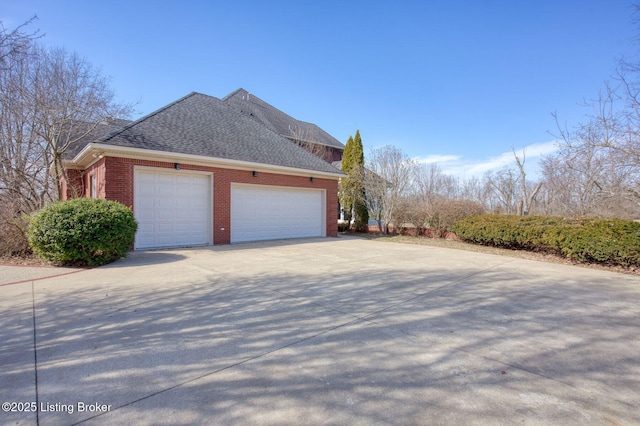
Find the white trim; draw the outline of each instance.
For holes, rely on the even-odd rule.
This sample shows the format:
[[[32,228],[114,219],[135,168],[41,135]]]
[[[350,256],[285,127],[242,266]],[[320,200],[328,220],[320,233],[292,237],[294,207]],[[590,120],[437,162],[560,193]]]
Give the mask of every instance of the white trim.
[[[166,168],[145,166],[140,166],[136,165],[133,169],[132,193],[133,197],[133,207],[134,217],[136,217],[136,196],[135,192],[136,184],[136,174],[139,172],[187,175],[196,175],[207,176],[209,181],[209,197],[208,218],[207,241],[206,245],[214,245],[214,228],[213,224],[214,216],[214,199],[215,195],[214,190],[214,173],[205,171],[185,170],[178,170]],[[137,246],[133,248],[137,251]]]
[[[338,179],[347,175],[339,171],[334,172],[327,172],[251,162],[194,155],[137,148],[115,146],[97,143],[90,143],[72,160],[64,165],[69,168],[85,168],[92,163],[105,156],[112,156],[153,161],[176,162],[183,162],[193,165],[198,165],[231,169],[276,173],[289,175]]]
[[[194,174],[207,175],[213,178],[214,173],[213,172],[197,170],[178,170],[170,168],[138,165],[134,165],[134,175],[137,170],[156,173],[177,174]]]
[[[90,180],[90,198],[97,198],[98,194],[97,193],[97,173],[94,171],[95,172],[91,173],[89,178]]]
[[[231,186],[239,186],[251,188],[252,187],[258,189],[267,189],[271,188],[276,189],[284,189],[305,190],[309,190],[325,192],[326,194],[326,190],[322,188],[307,187],[301,186],[291,186],[281,185],[261,184],[251,183],[235,182],[231,182]]]

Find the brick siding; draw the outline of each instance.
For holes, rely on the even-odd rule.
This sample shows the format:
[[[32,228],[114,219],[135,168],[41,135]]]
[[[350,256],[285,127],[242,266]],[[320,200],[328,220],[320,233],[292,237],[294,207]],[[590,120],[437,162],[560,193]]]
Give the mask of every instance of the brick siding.
[[[213,199],[213,236],[214,244],[230,244],[231,208],[231,183],[238,183],[305,188],[322,189],[326,190],[326,236],[336,237],[338,232],[336,213],[338,209],[338,180],[314,177],[314,182],[310,181],[310,176],[295,176],[264,172],[260,171],[255,178],[250,171],[191,165],[181,163],[181,171],[199,171],[212,173],[214,190]],[[174,163],[115,157],[105,157],[86,170],[78,173],[82,178],[76,180],[81,183],[78,193],[86,197],[90,196],[90,176],[95,173],[97,177],[98,197],[117,201],[134,209],[134,166],[142,166],[174,170]]]

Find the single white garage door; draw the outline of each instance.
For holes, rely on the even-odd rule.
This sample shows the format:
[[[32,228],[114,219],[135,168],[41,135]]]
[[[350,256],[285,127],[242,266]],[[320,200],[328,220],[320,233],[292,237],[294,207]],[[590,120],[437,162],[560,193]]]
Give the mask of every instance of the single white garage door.
[[[320,190],[234,184],[231,189],[231,243],[250,241],[326,236],[325,207],[325,191]]]
[[[138,225],[135,244],[136,249],[201,245],[211,244],[212,226],[211,179],[210,175],[196,174],[185,172],[163,172],[144,170],[136,170],[134,180],[134,212]]]

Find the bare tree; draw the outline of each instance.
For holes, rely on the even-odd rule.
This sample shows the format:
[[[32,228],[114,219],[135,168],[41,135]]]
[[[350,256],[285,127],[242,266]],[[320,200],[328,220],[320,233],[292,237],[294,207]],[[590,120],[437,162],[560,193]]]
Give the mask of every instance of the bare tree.
[[[483,179],[490,195],[488,202],[488,210],[498,213],[507,214],[514,214],[517,210],[516,200],[517,200],[518,177],[513,169],[506,167],[495,172],[486,172]]]
[[[128,116],[131,111],[131,105],[116,103],[114,93],[109,86],[109,80],[104,76],[84,58],[75,53],[71,53],[59,48],[48,50],[37,48],[38,61],[32,70],[30,90],[30,100],[35,109],[34,125],[33,130],[42,140],[49,155],[49,164],[53,169],[58,199],[62,198],[61,182],[68,180],[62,161],[65,153],[74,145],[94,132],[98,127],[109,119]]]
[[[26,95],[26,89],[29,83],[29,74],[34,58],[32,50],[33,44],[40,36],[39,31],[27,32],[25,28],[37,18],[34,17],[10,32],[0,22],[0,199],[4,215],[11,217],[30,212],[41,207],[47,201],[48,195],[47,181],[48,179],[47,170],[43,168],[43,153],[40,142],[33,132],[34,119],[33,108]]]
[[[527,186],[526,175],[524,167],[526,159],[526,154],[523,150],[522,159],[518,156],[514,148],[512,148],[516,164],[520,173],[519,181],[521,193],[521,198],[517,206],[517,214],[522,215],[528,215],[535,199],[542,186],[542,182],[538,182],[533,189],[529,191]]]
[[[554,114],[562,144],[559,154],[547,163],[546,172],[546,179],[553,180],[555,172],[549,168],[554,165],[564,172],[571,181],[570,187],[564,188],[555,180],[553,189],[562,188],[566,193],[553,199],[563,199],[564,208],[577,214],[616,216],[639,218],[640,211],[640,63],[623,60],[618,65],[614,78],[606,84],[595,100],[585,103],[590,111],[583,122],[571,128],[559,124],[558,116]]]
[[[431,163],[429,164],[416,164],[414,168],[413,185],[413,189],[421,199],[428,203],[433,203],[442,197],[450,199],[454,199],[458,197],[459,193],[459,183],[455,178],[444,173],[437,163]]]
[[[48,198],[48,190],[46,185],[48,181],[47,170],[42,167],[43,162],[41,145],[31,132],[33,121],[33,109],[25,99],[23,90],[27,78],[31,57],[30,52],[35,40],[41,36],[38,31],[27,32],[26,28],[37,18],[34,17],[13,30],[9,30],[0,22],[0,255],[11,255],[28,253],[30,249],[25,236],[26,226],[24,215],[41,207]]]
[[[412,179],[416,163],[396,147],[387,145],[381,148],[372,150],[366,164],[365,182],[367,206],[369,211],[377,222],[381,231],[388,235],[390,224],[398,225],[397,220],[397,214],[398,206],[403,196],[407,195]]]
[[[584,215],[611,217],[633,218],[638,216],[639,209],[636,196],[630,190],[632,180],[627,173],[627,169],[619,167],[620,160],[609,150],[591,141],[598,138],[596,130],[585,125],[578,131],[565,135],[566,139],[560,151],[555,155],[545,158],[542,162],[542,176],[547,188],[545,195],[545,208],[548,213],[567,216]]]
[[[319,137],[319,132],[318,128],[311,126],[305,126],[300,124],[298,125],[290,125],[289,129],[291,133],[291,140],[308,151],[328,162],[332,162],[332,149],[325,145],[318,143]]]
[[[488,211],[493,211],[494,209],[492,205],[492,191],[486,180],[476,177],[472,177],[459,182],[459,199],[473,201],[484,207]]]
[[[127,116],[131,110],[131,106],[117,103],[105,77],[85,59],[74,53],[69,53],[62,49],[45,49],[36,45],[35,41],[39,36],[38,32],[24,33],[24,27],[29,21],[12,32],[0,26],[0,55],[2,60],[0,70],[0,196],[11,199],[17,214],[30,212],[41,207],[53,198],[61,198],[61,183],[67,179],[62,163],[63,156],[74,145],[97,129],[105,120]]]
[[[10,31],[0,21],[0,69],[5,68],[14,58],[23,56],[27,54],[35,40],[44,36],[37,30],[30,32],[26,32],[26,28],[34,22],[38,16],[34,16],[14,29]]]
[[[30,59],[23,57],[15,57],[0,73],[0,151],[0,192],[13,200],[11,204],[18,209],[15,213],[27,213],[42,207],[49,199],[48,153],[44,148],[41,140],[34,130],[35,118],[33,105],[25,95],[25,81],[28,77]]]

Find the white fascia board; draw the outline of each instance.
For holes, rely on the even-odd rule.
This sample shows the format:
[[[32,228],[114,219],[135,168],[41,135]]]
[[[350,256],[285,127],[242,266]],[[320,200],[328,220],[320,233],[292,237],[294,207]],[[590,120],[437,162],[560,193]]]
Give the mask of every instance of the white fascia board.
[[[90,143],[72,160],[64,164],[69,168],[77,168],[84,169],[104,156],[112,156],[153,161],[178,162],[183,162],[188,164],[231,169],[276,173],[289,175],[323,177],[333,179],[339,179],[347,175],[339,171],[335,173],[258,163],[236,160],[218,158],[195,155],[127,147],[122,147],[97,143]]]

